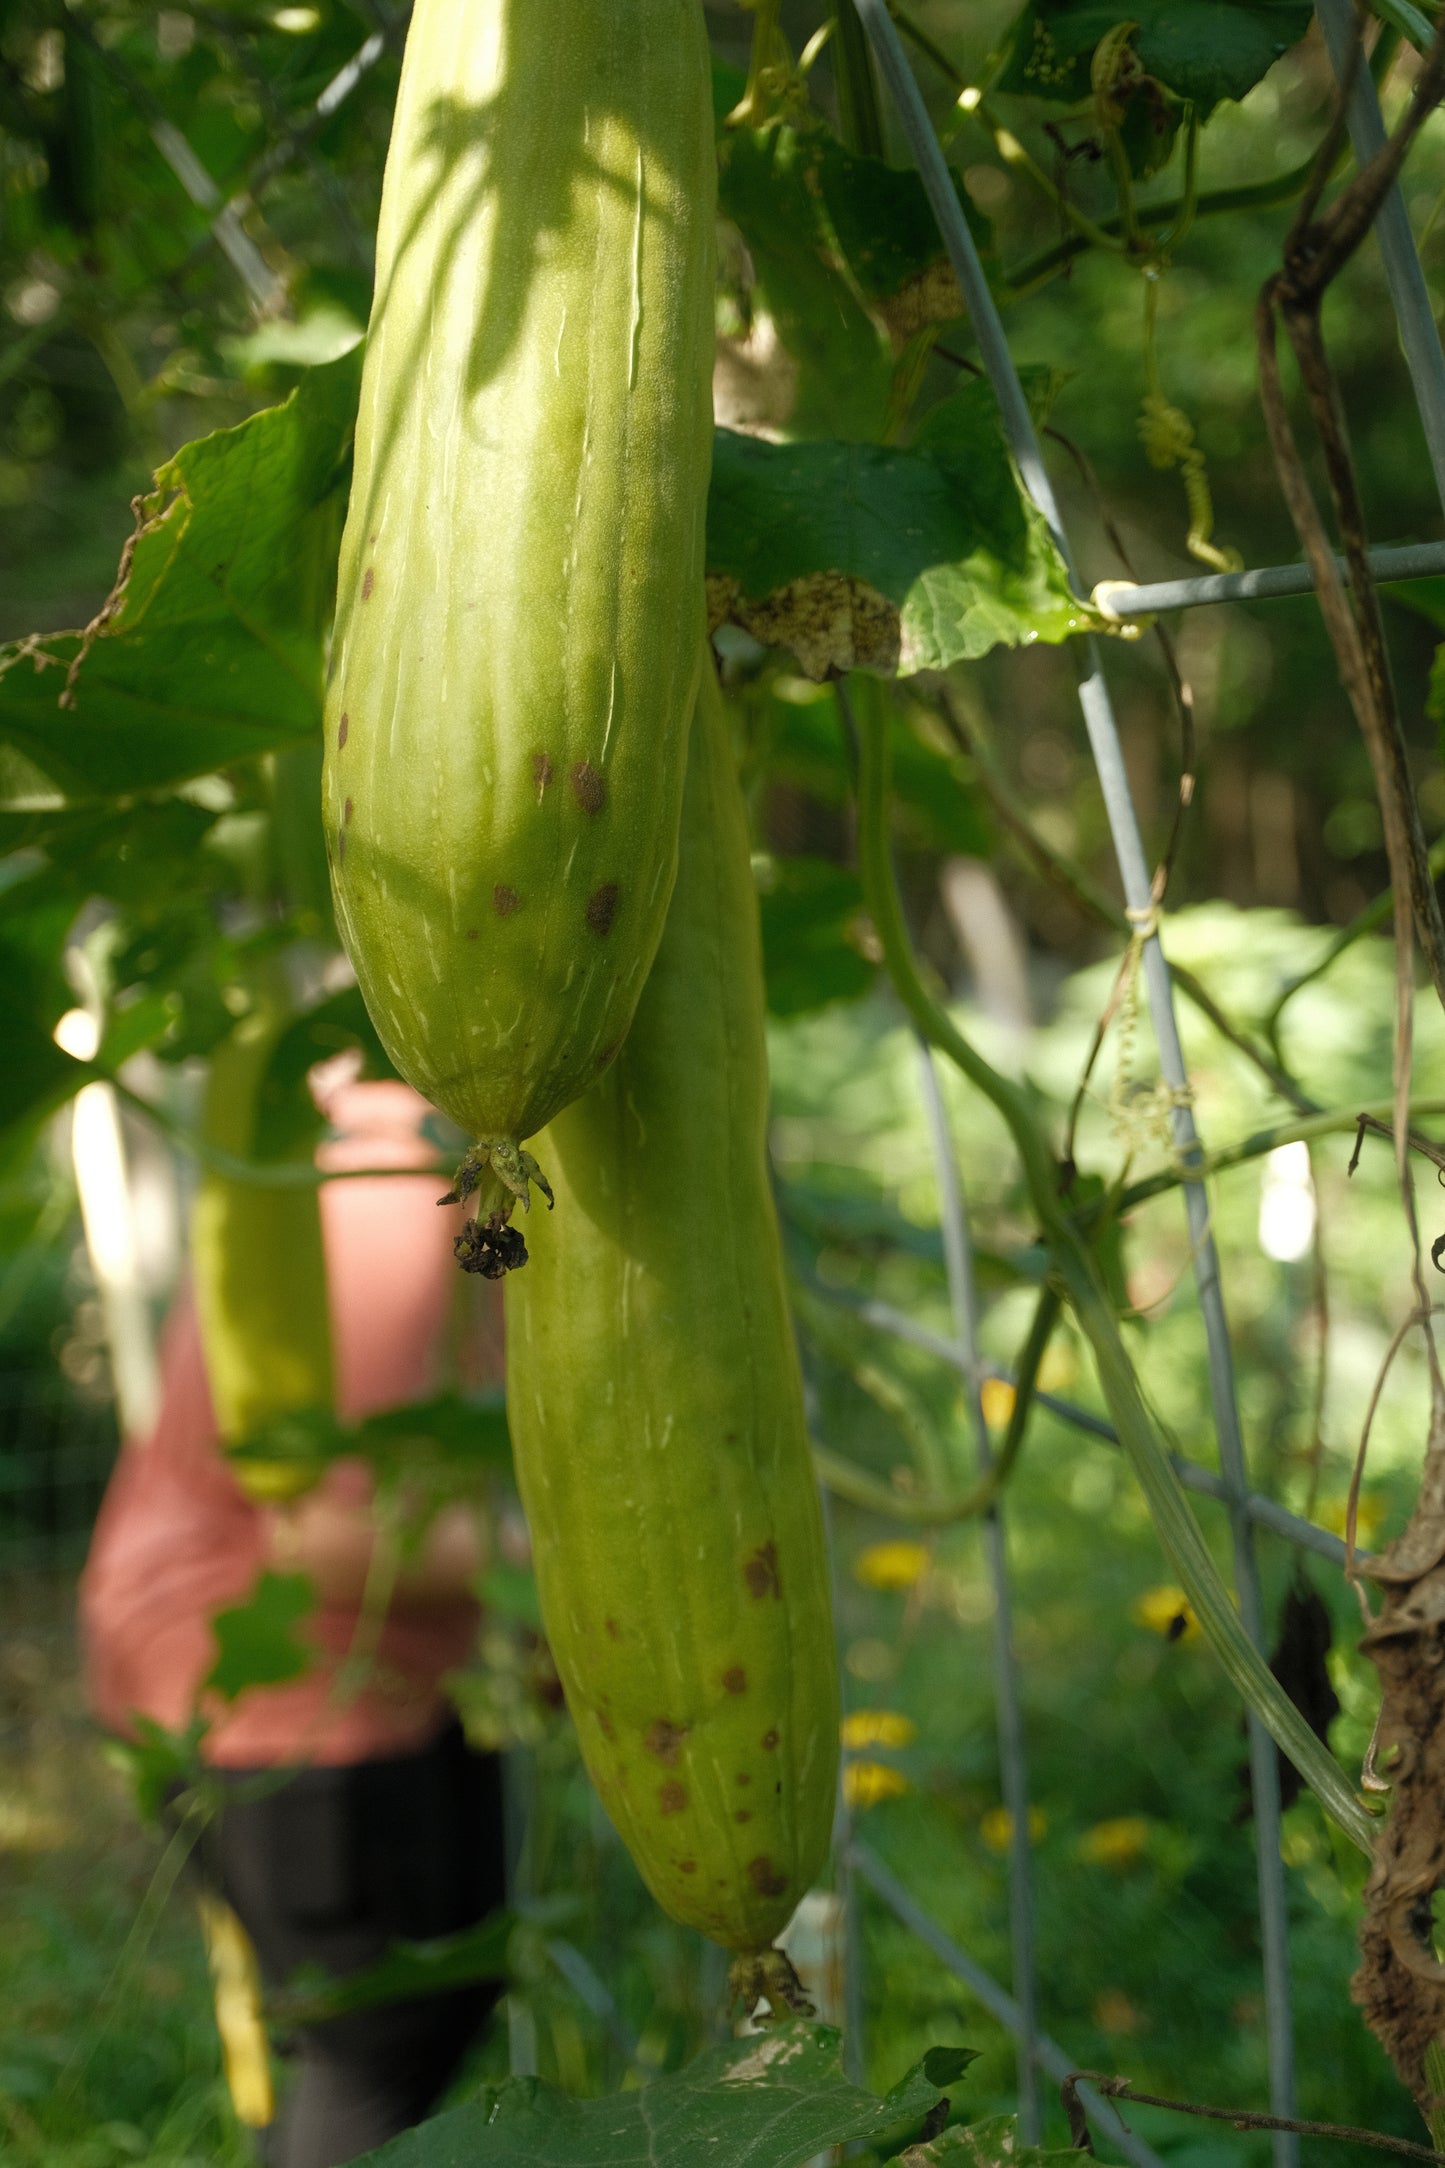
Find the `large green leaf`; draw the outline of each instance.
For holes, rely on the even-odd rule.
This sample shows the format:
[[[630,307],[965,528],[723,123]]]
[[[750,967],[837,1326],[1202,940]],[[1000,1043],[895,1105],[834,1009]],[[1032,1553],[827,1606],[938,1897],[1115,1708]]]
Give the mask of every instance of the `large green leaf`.
[[[1313,11],[1307,0],[1132,0],[1127,8],[1091,0],[1033,0],[1021,18],[1009,65],[998,88],[1073,103],[1090,96],[1090,62],[1099,41],[1124,20],[1137,25],[1132,44],[1145,71],[1181,98],[1192,100],[1205,116],[1223,99],[1242,99],[1276,61],[1307,32]]]
[[[357,400],[359,354],[313,370],[287,402],[186,447],[158,472],[110,604],[90,630],[37,638],[0,650],[0,804],[13,808],[98,799],[156,789],[302,737],[318,727],[325,630],[331,608],[349,442]]]
[[[842,2077],[838,2032],[799,2020],[768,2032],[711,2048],[681,2072],[641,2089],[599,2099],[574,2099],[531,2077],[484,2088],[478,2101],[442,2114],[364,2158],[380,2168],[520,2168],[696,2168],[701,2161],[727,2168],[794,2168],[832,2146],[865,2140],[888,2157],[939,2104],[973,2056],[967,2050],[935,2049],[881,2100]]]
[[[894,368],[888,342],[831,244],[813,162],[814,135],[780,127],[757,132],[737,131],[723,137],[719,207],[736,223],[747,244],[755,282],[753,298],[770,316],[791,365],[785,372],[773,367],[765,416],[771,425],[792,435],[867,439],[882,434]]]
[[[987,385],[972,381],[930,411],[910,448],[844,443],[775,444],[724,430],[717,431],[708,519],[709,602],[713,623],[732,618],[765,644],[789,646],[813,678],[856,667],[900,676],[976,658],[995,646],[1061,641],[1087,624],[1089,612],[1071,593],[1065,568],[1040,514],[1023,495]]]
[[[894,374],[894,345],[924,326],[951,321],[964,309],[936,222],[918,174],[849,150],[818,118],[759,130],[726,129],[720,140],[720,206],[748,243],[757,297],[770,315],[792,367],[782,407],[768,417],[781,433],[794,438],[829,436],[861,441],[884,434]],[[994,262],[993,232],[953,175],[959,201],[988,266]]]

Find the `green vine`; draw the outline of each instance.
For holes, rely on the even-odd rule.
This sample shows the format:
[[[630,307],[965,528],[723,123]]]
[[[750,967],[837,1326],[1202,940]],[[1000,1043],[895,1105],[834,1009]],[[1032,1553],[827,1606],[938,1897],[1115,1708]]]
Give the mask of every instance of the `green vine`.
[[[1058,1168],[1025,1092],[985,1061],[923,984],[904,922],[892,864],[888,825],[892,755],[886,695],[870,681],[855,679],[860,736],[859,857],[866,900],[892,984],[914,1024],[994,1106],[1010,1131],[1051,1264],[1051,1282],[1070,1307],[1091,1348],[1109,1415],[1144,1493],[1158,1536],[1228,1677],[1314,1791],[1327,1814],[1368,1856],[1373,1850],[1373,1822],[1334,1760],[1284,1693],[1246,1633],[1149,1416],[1094,1256],[1060,1200]]]

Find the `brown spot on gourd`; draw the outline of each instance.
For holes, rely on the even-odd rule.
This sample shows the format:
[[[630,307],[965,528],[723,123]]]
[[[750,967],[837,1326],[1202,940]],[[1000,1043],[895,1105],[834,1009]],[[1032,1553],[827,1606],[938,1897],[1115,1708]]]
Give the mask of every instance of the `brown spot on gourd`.
[[[349,824],[353,816],[353,801],[349,796],[345,801],[343,817],[344,824]]]
[[[778,1746],[780,1734],[776,1728],[772,1728],[762,1736],[761,1744],[764,1750],[771,1751]]]
[[[604,778],[587,759],[575,763],[569,772],[569,781],[576,801],[582,811],[590,817],[597,815],[605,806],[607,792]]]
[[[674,1779],[670,1780],[659,1787],[657,1797],[660,1812],[665,1816],[683,1811],[687,1802],[686,1790],[682,1783]]]
[[[599,1711],[597,1718],[598,1726],[603,1735],[610,1741],[615,1739],[615,1727],[609,1715],[604,1711]]]
[[[752,1819],[751,1810],[740,1808],[734,1812],[734,1822],[740,1825],[747,1823]]]
[[[744,1576],[751,1594],[759,1601],[769,1595],[781,1598],[781,1585],[775,1544],[770,1540],[759,1548],[747,1561],[744,1568]]]
[[[659,1718],[651,1725],[644,1738],[644,1744],[647,1750],[668,1766],[675,1766],[679,1757],[681,1743],[690,1727],[677,1725],[665,1718]]]
[[[346,833],[344,827],[338,830],[338,843],[337,856],[339,865],[344,865],[346,842]]]
[[[684,1874],[694,1874],[697,1870],[697,1864],[695,1860],[687,1859],[678,1862],[679,1871]]]
[[[493,890],[492,900],[495,913],[500,917],[509,917],[520,907],[520,899],[515,889],[504,883],[497,883]]]
[[[788,1889],[789,1881],[787,1874],[780,1871],[767,1855],[758,1855],[748,1863],[747,1872],[749,1880],[760,1894],[767,1896],[780,1896]]]
[[[619,1638],[619,1630],[616,1622],[613,1618],[609,1617],[604,1620],[605,1629],[609,1637],[615,1641]]]
[[[533,782],[537,790],[539,803],[546,788],[553,781],[554,766],[550,755],[544,751],[540,751],[532,753],[530,763]]]
[[[469,940],[475,940],[479,937],[477,929],[467,929],[465,937]]]
[[[722,1683],[726,1691],[732,1695],[742,1695],[747,1689],[747,1679],[744,1667],[738,1664],[732,1666],[722,1674]]]
[[[349,716],[348,712],[343,712],[339,722],[337,740],[339,749],[344,748],[347,742],[349,731]]]
[[[614,919],[620,892],[618,883],[610,882],[598,887],[589,898],[586,907],[586,922],[590,929],[600,936],[605,936],[609,931]]]
[[[373,591],[375,582],[375,572],[373,567],[368,567],[364,575],[361,591],[361,598],[363,602],[369,600]]]
[[[750,1785],[752,1781],[751,1773],[743,1772],[738,1772],[735,1776],[735,1781],[738,1786],[742,1787],[746,1787]]]

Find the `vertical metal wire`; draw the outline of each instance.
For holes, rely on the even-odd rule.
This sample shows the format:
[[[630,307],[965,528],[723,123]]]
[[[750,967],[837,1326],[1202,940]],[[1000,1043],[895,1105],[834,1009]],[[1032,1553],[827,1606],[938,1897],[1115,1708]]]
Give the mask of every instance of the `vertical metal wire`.
[[[1043,2130],[1037,2080],[1038,2046],[1037,1981],[1027,1762],[1012,1626],[1006,1542],[1000,1510],[995,1506],[983,1517],[982,1542],[994,1599],[993,1640],[997,1734],[1003,1802],[1010,1818],[1009,1897],[1013,2000],[1017,2008],[1017,2055],[1020,2141],[1025,2144],[1039,2144]],[[979,1318],[970,1234],[947,1117],[930,1047],[920,1038],[917,1043],[919,1076],[935,1167],[952,1322],[980,1473],[991,1468],[993,1456],[982,1404],[978,1333]]]
[[[1399,180],[1392,185],[1377,215],[1374,230],[1380,246],[1392,301],[1440,498],[1445,505],[1445,359],[1421,262],[1414,242]],[[1375,84],[1367,67],[1357,68],[1348,114],[1349,132],[1358,165],[1366,165],[1385,145],[1386,133]],[[1358,28],[1352,0],[1316,0],[1316,9],[1336,77],[1343,82],[1354,52]]]
[[[884,0],[856,0],[940,228],[1025,487],[1049,525],[1072,578],[1076,578],[1063,524],[1017,371],[938,141]],[[1199,1164],[1201,1149],[1187,1098],[1187,1072],[1174,1013],[1171,981],[1156,928],[1150,876],[1097,642],[1084,641],[1079,698],[1103,794],[1130,918],[1140,931],[1144,977],[1164,1080],[1176,1095],[1172,1133],[1184,1168]],[[1251,1525],[1243,1502],[1248,1488],[1228,1325],[1204,1184],[1190,1179],[1183,1186],[1198,1295],[1205,1328],[1210,1389],[1233,1537],[1234,1568],[1242,1625],[1258,1647],[1263,1645],[1263,1611]],[[1295,2114],[1295,2090],[1286,1897],[1281,1857],[1278,1773],[1275,1745],[1251,1710],[1248,1721],[1272,2110],[1283,2117]],[[1295,2168],[1299,2152],[1294,2134],[1281,2132],[1274,2139],[1275,2168]]]

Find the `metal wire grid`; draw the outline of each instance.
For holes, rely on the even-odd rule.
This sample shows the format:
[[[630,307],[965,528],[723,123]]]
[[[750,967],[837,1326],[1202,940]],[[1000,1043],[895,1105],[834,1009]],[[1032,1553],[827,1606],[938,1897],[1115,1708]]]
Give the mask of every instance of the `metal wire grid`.
[[[0,1373],[0,1581],[11,1570],[71,1571],[81,1565],[117,1447],[116,1421],[111,1406],[86,1406],[57,1374],[39,1378],[32,1372]]]
[[[81,9],[71,9],[70,21],[77,34],[142,115],[155,146],[195,207],[206,214],[210,237],[231,264],[258,316],[272,316],[286,305],[287,289],[244,224],[273,180],[296,159],[304,160],[327,198],[350,253],[365,252],[365,239],[358,236],[347,204],[328,165],[314,153],[314,138],[344,105],[387,50],[402,42],[410,6],[390,7],[381,0],[357,0],[373,29],[302,114],[294,117],[283,112],[264,81],[256,83],[275,127],[272,141],[251,163],[241,186],[226,197],[186,137],[134,71],[96,35]]]
[[[1017,372],[941,150],[884,0],[857,0],[860,15],[933,208],[1024,483],[1075,577],[1067,538]],[[1200,1164],[1201,1144],[1185,1092],[1187,1078],[1144,851],[1098,645],[1086,640],[1078,697],[1100,780],[1130,920],[1143,937],[1143,970],[1163,1076],[1176,1094],[1173,1122],[1175,1149],[1185,1170]],[[1243,1624],[1257,1648],[1263,1648],[1263,1618],[1253,1531],[1261,1504],[1250,1495],[1235,1391],[1230,1337],[1204,1185],[1197,1177],[1183,1184],[1193,1266],[1204,1325],[1221,1476],[1209,1485],[1230,1513],[1236,1590]],[[1272,2113],[1295,2115],[1294,2039],[1277,1762],[1270,1734],[1251,1711],[1249,1735]],[[1014,1818],[1011,1849],[1013,1998],[1007,2010],[996,1985],[992,2008],[1018,2041],[1021,2136],[1037,2128],[1037,2070],[1051,2070],[1055,2049],[1038,2034],[1031,1904],[1018,1895],[1030,1879],[1026,1771],[1010,1661],[1001,1654],[998,1726],[1002,1787]],[[1439,492],[1445,504],[1445,362],[1399,185],[1393,187],[1377,225],[1389,286]],[[924,1057],[955,1332],[950,1358],[977,1389],[966,1224],[948,1135],[932,1113],[938,1097],[931,1056]],[[1234,587],[1218,578],[1172,583],[1143,607],[1182,607],[1243,593],[1297,593],[1298,569],[1280,567]],[[1369,72],[1358,70],[1348,117],[1357,159],[1364,164],[1384,143],[1383,121]],[[1345,76],[1357,32],[1351,0],[1315,0],[1337,78]],[[985,1545],[999,1603],[999,1640],[1006,1646],[1007,1564],[1000,1538]],[[905,1892],[869,1868],[854,1845],[854,1864],[901,1917]],[[961,1977],[963,1953],[946,1953],[925,1915],[909,1900],[914,1926]],[[1275,2168],[1296,2168],[1299,2144],[1294,2132],[1273,2133]],[[1304,1526],[1282,1527],[1279,1532],[1302,1541]]]
[[[1010,1879],[1012,1993],[947,1936],[886,1864],[842,1826],[839,1862],[852,1891],[860,1881],[969,1989],[1017,2041],[1020,2138],[1035,2143],[1042,2129],[1039,2075],[1062,2080],[1074,2062],[1039,2026],[1024,1728],[1009,1629],[1008,1563],[1002,1514],[995,1508],[985,1521],[985,1556],[996,1599],[996,1681],[1001,1787],[1011,1816]],[[315,137],[404,31],[409,9],[361,0],[375,27],[299,118],[281,116],[273,141],[252,163],[241,187],[226,197],[180,130],[120,59],[95,40],[78,9],[71,19],[143,113],[152,138],[262,317],[285,307],[285,287],[244,225],[277,174],[299,157],[315,170],[329,197],[332,177],[312,149]],[[884,0],[855,1],[939,225],[1022,478],[1075,578],[1066,532],[1006,338],[928,115]],[[1253,1532],[1258,1525],[1339,1565],[1345,1552],[1338,1538],[1249,1489],[1220,1276],[1202,1180],[1183,1185],[1192,1256],[1204,1324],[1221,1474],[1174,1456],[1180,1483],[1225,1505],[1231,1519],[1236,1587],[1245,1628],[1262,1648],[1263,1622]],[[1097,642],[1086,639],[1078,694],[1107,812],[1130,920],[1143,932],[1143,971],[1163,1076],[1180,1097],[1173,1113],[1175,1148],[1185,1168],[1201,1160],[1167,966],[1155,923],[1148,866]],[[953,1328],[947,1339],[877,1301],[857,1305],[865,1320],[933,1352],[964,1379],[981,1465],[990,1455],[979,1390],[986,1376],[1004,1374],[981,1360],[967,1216],[930,1050],[919,1045],[919,1081],[935,1159]],[[1272,2112],[1291,2117],[1295,2108],[1293,2027],[1275,1747],[1252,1714],[1249,1727]],[[1390,193],[1376,228],[1436,482],[1445,503],[1445,361],[1399,186]],[[1306,593],[1313,587],[1307,567],[1296,564],[1140,586],[1108,581],[1093,598],[1106,615],[1134,619],[1168,609]],[[1445,542],[1371,552],[1371,568],[1381,581],[1445,572]],[[1385,132],[1373,82],[1359,70],[1350,109],[1351,140],[1362,164],[1381,146]],[[1136,2168],[1162,2168],[1159,2158],[1098,2095],[1079,2087],[1098,2128]],[[1343,76],[1355,33],[1352,0],[1315,0],[1335,71]],[[1037,1398],[1065,1420],[1107,1439],[1110,1425],[1043,1392]],[[1299,2142],[1290,2131],[1273,2134],[1275,2168],[1296,2168]],[[859,1965],[849,1962],[850,2034],[860,2027]],[[94,1479],[88,1445],[75,1476],[87,1488]],[[856,1906],[850,1903],[850,1960],[858,1953]],[[37,1455],[14,1456],[16,1471]]]

